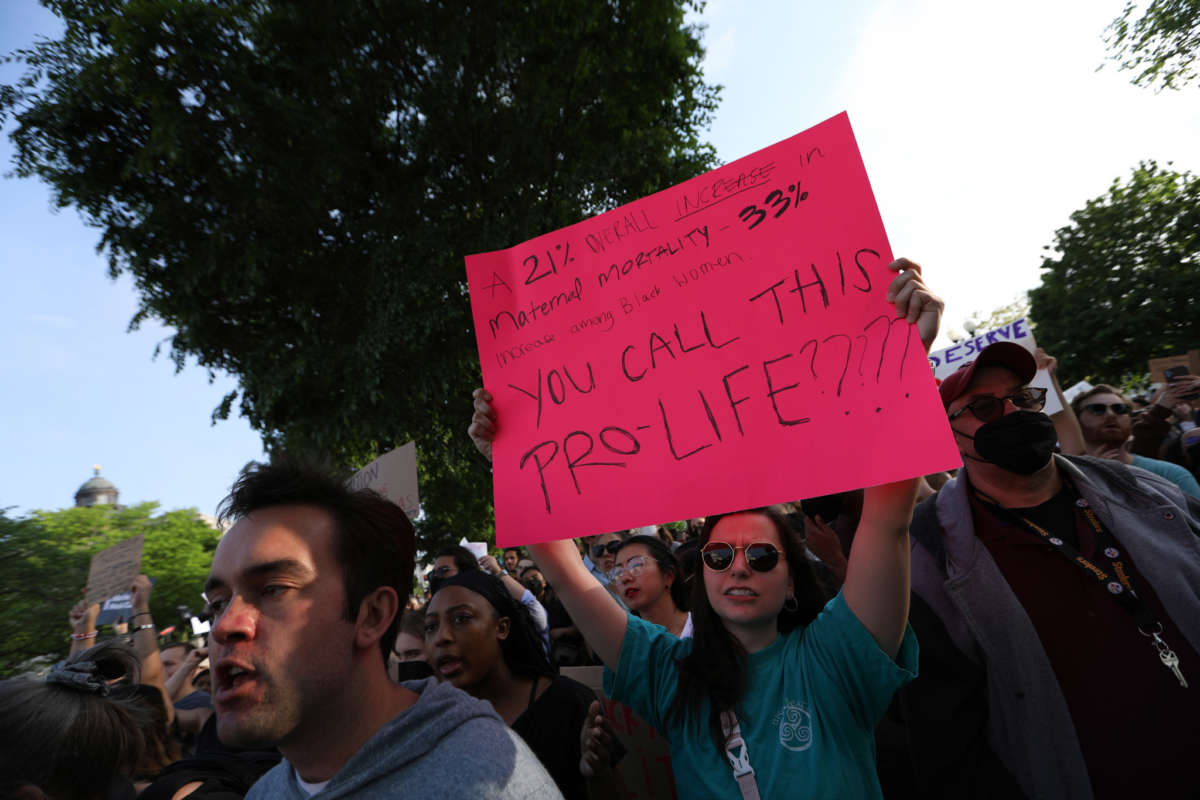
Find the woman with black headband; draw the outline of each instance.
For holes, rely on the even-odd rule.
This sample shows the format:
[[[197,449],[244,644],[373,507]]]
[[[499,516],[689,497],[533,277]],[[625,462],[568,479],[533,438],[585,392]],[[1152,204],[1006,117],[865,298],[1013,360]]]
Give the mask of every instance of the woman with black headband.
[[[581,747],[580,735],[593,694],[585,685],[555,674],[526,609],[514,599],[496,577],[477,571],[467,571],[441,581],[426,610],[425,623],[426,651],[438,677],[478,698],[490,701],[501,718],[521,736],[547,769],[567,800],[587,797],[585,779],[580,771]]]

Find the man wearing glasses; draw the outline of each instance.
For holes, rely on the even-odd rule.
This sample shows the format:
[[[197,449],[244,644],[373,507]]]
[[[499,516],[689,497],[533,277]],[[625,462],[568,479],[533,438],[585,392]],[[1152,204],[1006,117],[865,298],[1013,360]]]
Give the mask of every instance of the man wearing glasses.
[[[1195,791],[1192,739],[1177,732],[1193,730],[1200,710],[1200,542],[1200,503],[1160,477],[1111,460],[1056,455],[1054,423],[1042,412],[1046,391],[1029,385],[1037,370],[1033,356],[1017,344],[1001,342],[985,348],[976,361],[948,377],[939,389],[965,468],[915,511],[912,527],[912,623],[921,644],[921,676],[901,693],[895,716],[906,723],[917,794],[932,797],[1018,796],[1068,798],[1134,796],[1148,785],[1182,797]]]
[[[1071,406],[1079,420],[1088,454],[1119,461],[1125,464],[1147,470],[1174,483],[1191,496],[1200,498],[1200,485],[1188,470],[1177,464],[1132,453],[1130,448],[1133,432],[1132,406],[1127,398],[1114,388],[1105,384],[1099,384],[1075,398]]]

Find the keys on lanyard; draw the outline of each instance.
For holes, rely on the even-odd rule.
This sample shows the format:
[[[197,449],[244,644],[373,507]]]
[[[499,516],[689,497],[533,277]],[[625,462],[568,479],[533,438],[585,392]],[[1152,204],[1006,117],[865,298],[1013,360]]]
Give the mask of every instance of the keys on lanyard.
[[[1160,636],[1160,631],[1149,634],[1143,634],[1152,637],[1152,644],[1158,653],[1160,659],[1166,668],[1171,671],[1179,682],[1182,688],[1188,688],[1188,684],[1179,667],[1180,661],[1177,655]]]

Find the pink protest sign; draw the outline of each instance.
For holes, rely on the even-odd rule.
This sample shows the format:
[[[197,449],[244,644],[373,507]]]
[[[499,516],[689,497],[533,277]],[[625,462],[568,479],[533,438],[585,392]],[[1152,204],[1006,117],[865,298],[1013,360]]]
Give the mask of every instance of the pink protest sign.
[[[664,191],[506,250],[470,256],[465,261],[485,387],[493,394],[499,425],[493,451],[497,543],[507,545],[574,537],[826,494],[947,469],[960,464],[918,335],[885,300],[892,255],[847,116],[843,113],[785,141]]]

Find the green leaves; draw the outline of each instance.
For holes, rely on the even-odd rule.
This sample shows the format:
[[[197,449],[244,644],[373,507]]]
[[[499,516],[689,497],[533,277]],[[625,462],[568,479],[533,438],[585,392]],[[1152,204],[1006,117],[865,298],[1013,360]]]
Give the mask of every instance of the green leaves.
[[[1148,359],[1178,353],[1200,346],[1200,317],[1194,305],[1200,296],[1200,179],[1186,172],[1178,173],[1150,161],[1141,163],[1125,184],[1116,179],[1105,196],[1092,200],[1071,216],[1072,224],[1057,231],[1051,249],[1059,255],[1044,257],[1042,285],[1030,292],[1031,314],[1037,325],[1038,344],[1059,359],[1060,381],[1066,386],[1081,379],[1119,383],[1128,377],[1145,373]]]
[[[81,598],[80,591],[86,584],[91,555],[141,532],[145,534],[142,570],[157,581],[151,597],[151,610],[160,629],[181,622],[175,607],[183,604],[198,612],[203,605],[200,596],[220,534],[204,523],[194,509],[178,510],[154,516],[158,504],[146,503],[126,509],[101,506],[35,512],[26,518],[12,518],[0,511],[0,593],[5,614],[0,615],[0,678],[16,673],[22,662],[38,656],[63,657],[69,650],[67,612]]]
[[[1197,76],[1194,66],[1200,44],[1200,0],[1152,0],[1139,18],[1133,19],[1136,7],[1133,2],[1127,3],[1121,16],[1115,19],[1106,30],[1105,39],[1110,51],[1110,58],[1119,62],[1120,69],[1137,72],[1132,81],[1137,86],[1173,89],[1181,88]]]
[[[153,316],[176,329],[168,353],[178,366],[192,356],[206,369],[231,373],[241,386],[213,412],[220,419],[235,409],[261,431],[268,446],[311,451],[354,467],[411,438],[418,441],[426,519],[419,526],[428,547],[490,528],[490,487],[465,434],[479,373],[462,258],[469,253],[500,249],[684,180],[716,165],[714,150],[699,139],[717,105],[717,89],[702,82],[699,31],[683,23],[685,0],[427,2],[420,0],[289,3],[193,0],[123,3],[77,0],[53,6],[68,24],[62,40],[35,44],[20,56],[41,82],[0,90],[0,113],[14,114],[17,172],[37,175],[52,186],[59,204],[76,206],[98,228],[114,274],[129,273],[142,297],[138,318]]]

